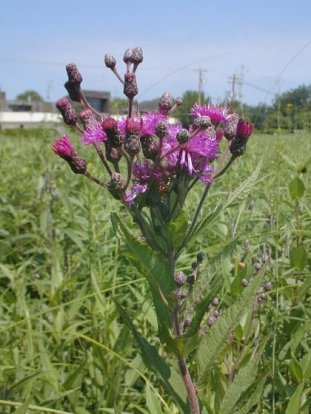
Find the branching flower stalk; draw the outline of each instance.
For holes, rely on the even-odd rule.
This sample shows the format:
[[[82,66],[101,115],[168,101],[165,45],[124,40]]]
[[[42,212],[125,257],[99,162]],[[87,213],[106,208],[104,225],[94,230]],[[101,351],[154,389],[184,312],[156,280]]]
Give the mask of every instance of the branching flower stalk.
[[[128,99],[128,115],[118,120],[106,114],[100,114],[88,103],[81,87],[82,77],[75,64],[66,65],[68,81],[64,84],[69,96],[59,100],[56,105],[66,123],[81,132],[81,140],[84,145],[93,146],[104,168],[103,177],[96,177],[88,171],[87,163],[76,151],[68,136],[64,135],[53,144],[53,151],[68,163],[73,173],[83,175],[105,189],[126,208],[140,232],[148,252],[161,262],[164,275],[146,275],[150,286],[159,323],[159,336],[164,346],[183,339],[184,331],[190,323],[185,316],[187,301],[196,280],[198,263],[203,260],[202,252],[198,254],[198,262],[192,264],[193,272],[188,278],[177,269],[178,259],[195,233],[209,190],[214,182],[224,175],[235,160],[244,153],[246,144],[253,131],[253,125],[240,118],[226,107],[195,104],[190,111],[192,121],[187,130],[181,124],[171,118],[172,113],[182,102],[181,98],[174,100],[167,91],[160,98],[158,111],[137,115],[134,109],[134,99],[138,93],[136,75],[137,69],[143,60],[143,53],[141,47],[126,49],[123,58],[126,68],[123,79],[116,68],[116,59],[110,54],[105,55],[105,64],[119,80]],[[195,386],[184,353],[172,345],[170,351],[177,361],[187,394],[189,409],[192,414],[200,414],[200,405]],[[203,193],[192,218],[188,218],[184,208],[186,199],[193,187],[203,185]],[[227,140],[227,148],[218,171],[214,165],[221,154],[222,140]],[[75,102],[86,107],[78,113],[74,107]],[[122,223],[125,238],[130,237]],[[227,160],[230,151],[231,159]]]

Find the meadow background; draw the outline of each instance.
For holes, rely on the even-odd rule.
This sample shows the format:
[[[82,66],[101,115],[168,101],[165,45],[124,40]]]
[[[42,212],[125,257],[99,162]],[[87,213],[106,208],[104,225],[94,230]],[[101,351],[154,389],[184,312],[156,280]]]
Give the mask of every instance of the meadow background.
[[[1,178],[0,207],[0,406],[3,413],[71,413],[80,414],[105,413],[178,413],[151,372],[146,370],[132,336],[122,322],[112,299],[116,297],[133,319],[137,328],[156,346],[156,318],[145,282],[123,254],[122,241],[115,236],[110,221],[110,213],[116,211],[131,228],[132,223],[120,206],[104,191],[83,177],[74,176],[66,164],[52,153],[51,145],[60,134],[52,128],[40,128],[33,130],[9,130],[0,132],[0,174]],[[256,314],[254,328],[247,340],[247,347],[266,337],[267,342],[260,363],[262,397],[251,412],[281,414],[309,414],[311,385],[310,291],[311,203],[310,181],[311,155],[311,133],[301,130],[295,133],[283,132],[267,135],[256,133],[251,137],[246,154],[235,162],[230,170],[213,188],[205,206],[205,214],[209,213],[236,187],[249,176],[262,158],[263,164],[257,180],[251,191],[243,193],[209,225],[203,235],[195,240],[181,258],[180,266],[186,273],[199,250],[207,254],[199,280],[200,291],[208,293],[211,280],[222,280],[217,293],[223,309],[242,292],[242,278],[251,278],[254,267],[265,264],[265,280],[273,283]],[[229,339],[225,353],[220,354],[215,362],[215,373],[219,373],[219,382],[215,386],[216,377],[210,379],[222,398],[228,385],[224,370],[228,358],[244,345],[245,327],[242,321]],[[99,173],[95,155],[81,146],[80,150],[90,162],[89,169]],[[202,189],[198,187],[187,202],[189,210],[196,204]],[[210,409],[211,413],[217,413],[217,397]]]

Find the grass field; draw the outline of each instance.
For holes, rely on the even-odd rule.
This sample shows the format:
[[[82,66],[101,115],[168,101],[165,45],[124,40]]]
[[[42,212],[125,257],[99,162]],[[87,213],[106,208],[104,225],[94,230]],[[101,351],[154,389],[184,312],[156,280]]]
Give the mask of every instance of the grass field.
[[[23,136],[17,131],[10,134],[0,132],[1,185],[0,198],[0,405],[4,413],[69,413],[80,414],[105,413],[179,413],[153,374],[146,370],[130,333],[122,324],[112,298],[117,297],[132,317],[137,327],[153,344],[158,345],[156,335],[157,322],[145,282],[123,254],[122,241],[115,236],[110,221],[110,213],[116,211],[134,229],[125,211],[103,190],[81,176],[74,176],[66,164],[52,153],[51,146],[58,135],[54,130],[39,130]],[[311,167],[311,136],[303,132],[287,135],[254,135],[249,142],[246,154],[235,162],[229,172],[213,187],[205,208],[206,215],[225,199],[227,194],[249,176],[262,158],[263,162],[259,176],[251,192],[241,194],[193,243],[181,258],[179,265],[186,272],[199,249],[207,254],[196,295],[208,293],[210,281],[219,278],[223,281],[217,294],[224,308],[243,290],[241,279],[252,277],[252,267],[266,265],[265,280],[273,285],[256,312],[251,334],[245,331],[245,321],[233,332],[226,348],[215,361],[215,368],[206,385],[200,385],[200,391],[209,405],[209,412],[216,414],[230,382],[225,368],[239,362],[243,368],[244,349],[263,339],[267,340],[259,367],[261,402],[245,413],[309,414],[311,393],[311,324],[310,320],[311,210],[310,171]],[[100,174],[95,155],[81,145],[81,151],[89,161],[91,171]],[[200,196],[199,186],[186,207],[191,210]]]

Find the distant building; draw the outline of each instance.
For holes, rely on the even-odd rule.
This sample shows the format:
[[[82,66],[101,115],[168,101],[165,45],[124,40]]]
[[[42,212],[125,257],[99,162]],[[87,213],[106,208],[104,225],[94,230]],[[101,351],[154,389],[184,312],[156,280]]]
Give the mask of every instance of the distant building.
[[[55,103],[50,102],[26,100],[7,100],[5,92],[0,91],[0,129],[22,127],[20,128],[35,127],[43,123],[57,123],[62,122],[62,118],[55,106]],[[103,113],[110,113],[110,103],[111,97],[109,92],[104,92],[88,90],[83,91],[86,98],[92,107],[98,112]],[[79,104],[73,103],[77,110],[81,110],[83,106]]]

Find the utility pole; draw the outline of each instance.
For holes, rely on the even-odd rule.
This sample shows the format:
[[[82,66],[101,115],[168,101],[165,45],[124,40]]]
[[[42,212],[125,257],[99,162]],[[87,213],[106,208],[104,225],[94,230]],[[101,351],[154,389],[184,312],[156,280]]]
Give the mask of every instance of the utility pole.
[[[198,69],[192,69],[196,72],[198,72],[198,78],[199,76],[198,85],[198,104],[201,105],[203,89],[204,82],[204,78],[203,74],[208,71],[206,70],[208,69],[204,69],[200,68]]]
[[[242,79],[235,74],[232,75],[234,76],[229,77],[228,82],[230,85],[231,83],[230,94],[230,101],[231,103],[235,100],[236,96],[236,87],[242,85]]]

